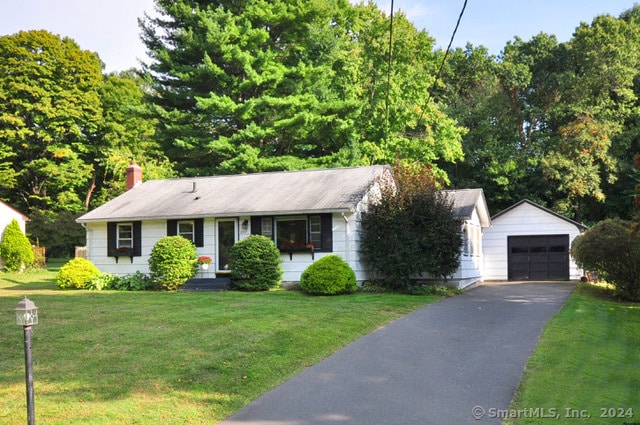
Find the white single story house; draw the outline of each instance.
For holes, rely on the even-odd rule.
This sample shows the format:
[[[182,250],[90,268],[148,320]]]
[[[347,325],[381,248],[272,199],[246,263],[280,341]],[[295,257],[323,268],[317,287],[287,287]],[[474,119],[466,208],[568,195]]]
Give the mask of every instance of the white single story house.
[[[19,211],[2,201],[0,201],[0,240],[2,240],[6,227],[15,219],[18,223],[22,231],[22,232],[26,234],[26,223],[31,220],[25,215]],[[0,270],[4,265],[1,258],[0,259]]]
[[[571,243],[586,227],[537,204],[525,199],[491,217],[492,225],[483,232],[484,260],[483,280],[578,280],[583,274],[570,254]]]
[[[235,242],[252,234],[261,234],[272,238],[282,252],[284,281],[299,281],[301,273],[315,260],[330,253],[338,254],[355,270],[358,281],[366,280],[367,273],[360,261],[358,252],[360,217],[370,197],[379,194],[381,184],[394,180],[389,166],[379,166],[275,172],[142,181],[142,170],[134,164],[127,169],[127,192],[80,217],[77,221],[85,226],[87,233],[87,256],[101,271],[119,275],[131,274],[137,271],[148,273],[148,262],[151,251],[157,241],[166,235],[181,235],[193,241],[199,254],[212,257],[213,262],[208,271],[199,271],[197,277],[215,277],[229,272],[229,250]]]
[[[379,197],[381,186],[394,183],[391,167],[384,165],[330,169],[272,172],[249,174],[142,181],[142,170],[135,164],[127,169],[127,192],[82,216],[78,220],[87,230],[87,256],[101,271],[119,275],[133,274],[137,271],[148,273],[148,262],[151,251],[157,241],[166,235],[180,235],[194,241],[199,255],[211,256],[214,264],[206,271],[199,271],[197,277],[206,278],[229,273],[229,250],[235,242],[252,234],[261,234],[272,238],[282,253],[284,281],[298,282],[302,273],[314,260],[331,253],[339,255],[354,269],[358,281],[368,280],[369,274],[360,260],[359,249],[362,214],[372,198]],[[482,189],[447,192],[453,197],[456,214],[461,221],[465,243],[460,270],[451,279],[462,287],[480,280],[482,267],[482,229],[491,224]]]

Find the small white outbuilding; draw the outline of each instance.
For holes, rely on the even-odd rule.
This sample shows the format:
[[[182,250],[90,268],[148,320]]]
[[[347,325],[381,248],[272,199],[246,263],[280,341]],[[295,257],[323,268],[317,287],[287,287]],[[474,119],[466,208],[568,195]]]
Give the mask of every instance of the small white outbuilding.
[[[492,226],[483,232],[484,267],[483,280],[508,280],[512,281],[525,280],[576,280],[582,276],[582,272],[578,267],[570,254],[571,242],[587,228],[581,224],[556,213],[533,202],[525,199],[491,217]]]

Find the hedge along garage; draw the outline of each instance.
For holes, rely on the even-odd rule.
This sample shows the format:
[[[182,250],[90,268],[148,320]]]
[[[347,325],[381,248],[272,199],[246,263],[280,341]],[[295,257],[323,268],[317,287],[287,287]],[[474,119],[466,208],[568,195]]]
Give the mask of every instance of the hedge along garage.
[[[483,280],[570,280],[579,279],[583,274],[569,254],[572,240],[587,228],[586,227],[537,204],[528,200],[523,200],[504,210],[492,217],[492,226],[483,233],[484,265]]]

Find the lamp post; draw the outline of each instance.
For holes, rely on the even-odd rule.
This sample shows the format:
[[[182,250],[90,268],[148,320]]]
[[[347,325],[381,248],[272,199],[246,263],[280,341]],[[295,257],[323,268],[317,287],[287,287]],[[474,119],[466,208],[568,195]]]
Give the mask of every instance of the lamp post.
[[[37,306],[31,301],[25,295],[24,299],[19,302],[15,310],[16,314],[16,325],[23,326],[24,334],[25,361],[26,397],[27,401],[28,421],[28,425],[35,425],[34,389],[33,365],[32,358],[32,325],[38,324]]]

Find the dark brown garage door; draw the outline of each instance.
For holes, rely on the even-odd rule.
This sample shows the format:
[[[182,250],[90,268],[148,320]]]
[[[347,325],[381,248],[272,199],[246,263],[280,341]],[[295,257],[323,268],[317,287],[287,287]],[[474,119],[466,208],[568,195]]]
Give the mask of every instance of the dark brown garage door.
[[[508,236],[508,280],[569,280],[569,235],[536,235],[532,236]]]

